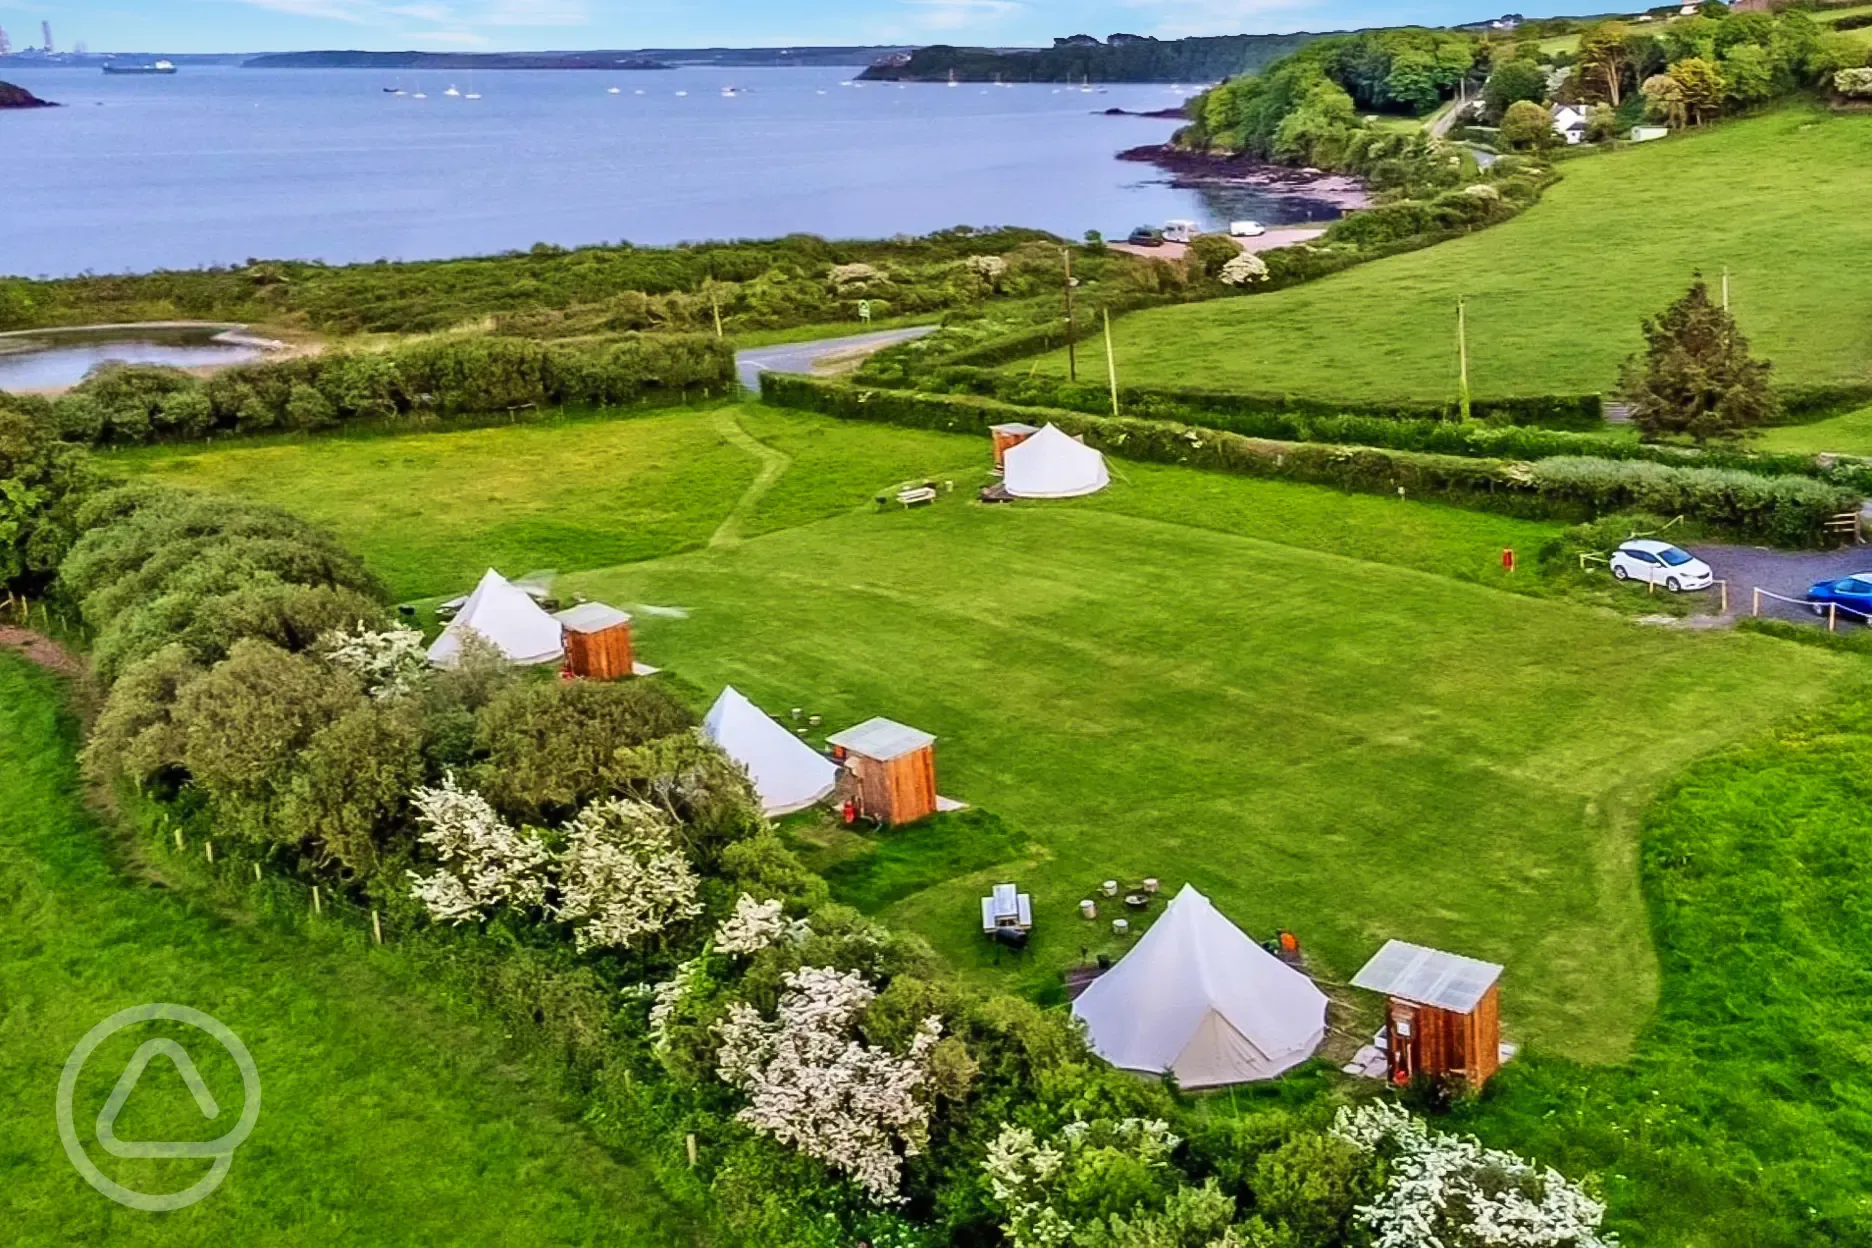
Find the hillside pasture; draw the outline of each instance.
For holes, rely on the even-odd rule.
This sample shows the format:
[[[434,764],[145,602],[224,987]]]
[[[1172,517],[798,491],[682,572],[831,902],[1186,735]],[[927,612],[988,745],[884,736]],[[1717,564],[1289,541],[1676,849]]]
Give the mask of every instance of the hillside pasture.
[[[1621,362],[1641,345],[1640,323],[1682,292],[1698,269],[1714,284],[1728,266],[1737,320],[1784,385],[1872,379],[1872,308],[1857,270],[1840,259],[1872,250],[1872,117],[1797,108],[1695,134],[1564,162],[1564,179],[1523,215],[1501,226],[1278,292],[1148,310],[1123,317],[1114,327],[1120,378],[1130,385],[1198,386],[1355,400],[1454,399],[1457,389],[1456,302],[1467,298],[1472,388],[1477,396],[1604,392],[1615,384]],[[1039,361],[1043,370],[1065,373],[1063,351]],[[1103,363],[1095,360],[1081,371],[1103,377]]]

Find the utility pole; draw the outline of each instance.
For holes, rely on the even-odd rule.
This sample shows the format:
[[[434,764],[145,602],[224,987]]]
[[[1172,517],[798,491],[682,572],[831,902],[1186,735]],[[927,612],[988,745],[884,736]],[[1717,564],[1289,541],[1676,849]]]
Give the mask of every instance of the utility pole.
[[[1722,284],[1722,307],[1725,312],[1730,311],[1730,277],[1729,268],[1726,264],[1723,269]]]
[[[1102,309],[1105,341],[1113,417],[1120,416],[1119,386],[1116,370],[1115,356],[1109,311],[1109,307]]]
[[[1067,346],[1069,359],[1069,380],[1075,383],[1077,379],[1075,333],[1074,282],[1071,265],[1071,248],[1062,248],[1064,259],[1064,301],[1066,321]]]
[[[1471,414],[1471,401],[1469,381],[1469,364],[1466,337],[1466,298],[1459,296],[1458,303],[1458,326],[1460,385],[1460,416],[1463,421],[1469,421]]]

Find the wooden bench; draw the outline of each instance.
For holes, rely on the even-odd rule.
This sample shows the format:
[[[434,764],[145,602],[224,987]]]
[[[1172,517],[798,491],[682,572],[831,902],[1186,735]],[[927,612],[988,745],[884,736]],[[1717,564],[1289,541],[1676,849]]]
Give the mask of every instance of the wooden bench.
[[[897,496],[898,501],[906,508],[922,504],[930,504],[937,500],[938,494],[936,488],[929,486],[923,486],[900,491]]]

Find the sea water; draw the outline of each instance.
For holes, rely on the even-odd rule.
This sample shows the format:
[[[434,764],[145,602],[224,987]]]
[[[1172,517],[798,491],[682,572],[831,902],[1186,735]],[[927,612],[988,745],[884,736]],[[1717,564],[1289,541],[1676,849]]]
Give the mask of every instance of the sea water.
[[[1049,85],[849,84],[861,69],[686,68],[664,71],[459,71],[259,70],[185,67],[174,77],[105,76],[93,69],[6,67],[5,77],[64,108],[0,113],[0,274],[43,276],[240,264],[251,258],[303,258],[335,263],[444,257],[624,240],[647,244],[807,232],[833,237],[883,237],[959,226],[1030,225],[1076,239],[1092,228],[1119,237],[1139,225],[1189,217],[1214,228],[1245,216],[1273,224],[1333,218],[1338,210],[1317,200],[1246,189],[1178,190],[1153,166],[1115,160],[1118,151],[1168,140],[1177,121],[1103,114],[1113,107],[1142,113],[1178,105],[1190,88],[1128,83],[1092,93]]]

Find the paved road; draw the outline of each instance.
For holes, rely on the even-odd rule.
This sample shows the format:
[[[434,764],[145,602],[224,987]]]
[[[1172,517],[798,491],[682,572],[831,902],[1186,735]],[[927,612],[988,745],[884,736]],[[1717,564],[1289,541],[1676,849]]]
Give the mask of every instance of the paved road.
[[[793,374],[810,374],[816,371],[818,363],[828,357],[866,354],[934,332],[937,326],[921,326],[852,336],[745,350],[737,353],[737,373],[742,385],[758,392],[761,373],[770,371]]]

